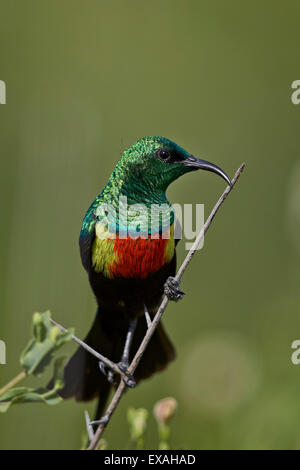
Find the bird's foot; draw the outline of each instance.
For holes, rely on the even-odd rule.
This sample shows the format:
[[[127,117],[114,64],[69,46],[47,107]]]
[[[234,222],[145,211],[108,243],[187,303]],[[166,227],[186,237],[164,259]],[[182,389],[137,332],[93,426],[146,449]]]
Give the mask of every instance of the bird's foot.
[[[126,375],[126,380],[124,377],[123,379],[125,383],[129,388],[133,388],[136,386],[136,382],[134,378],[128,371],[129,365],[128,361],[121,360],[118,364],[117,364],[120,370]]]
[[[130,388],[135,388],[136,384],[134,377],[130,374],[128,372],[129,363],[122,361],[117,364],[117,365],[122,372],[124,373],[125,377],[123,376],[122,378],[125,384]],[[113,371],[101,361],[99,361],[99,366],[100,370],[107,378],[108,382],[112,384],[113,385],[117,385],[116,375],[114,371]]]
[[[112,385],[116,385],[115,377],[115,373],[107,366],[101,361],[99,361],[99,368],[102,373],[107,377],[108,382],[112,384]]]
[[[164,292],[168,299],[177,302],[177,301],[182,299],[185,294],[186,293],[182,291],[179,286],[181,281],[177,281],[174,277],[169,276],[171,277],[168,277],[164,285]]]

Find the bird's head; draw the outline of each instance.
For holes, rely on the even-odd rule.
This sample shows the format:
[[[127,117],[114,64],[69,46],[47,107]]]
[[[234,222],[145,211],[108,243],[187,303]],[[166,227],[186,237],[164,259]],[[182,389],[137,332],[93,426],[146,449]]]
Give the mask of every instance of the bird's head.
[[[118,165],[119,169],[126,173],[131,178],[138,179],[142,185],[144,182],[146,185],[151,184],[152,188],[157,188],[165,191],[169,184],[185,173],[200,169],[210,171],[215,173],[222,177],[231,186],[230,180],[224,171],[216,165],[207,161],[195,157],[175,143],[164,137],[155,136],[153,137],[145,137],[139,140],[128,149],[124,153]]]

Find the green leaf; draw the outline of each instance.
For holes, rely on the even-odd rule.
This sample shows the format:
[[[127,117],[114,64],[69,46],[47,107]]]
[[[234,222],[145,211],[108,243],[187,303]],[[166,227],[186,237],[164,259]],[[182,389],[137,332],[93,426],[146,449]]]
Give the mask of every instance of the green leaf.
[[[36,389],[25,387],[18,387],[9,390],[0,397],[0,412],[5,413],[11,405],[19,403],[32,403],[34,402],[45,403],[49,405],[57,405],[62,399],[57,392],[63,388],[63,376],[64,364],[66,360],[65,355],[56,359],[54,363],[53,386],[51,390],[41,387]]]
[[[70,329],[65,332],[61,331],[58,326],[53,325],[50,320],[51,316],[50,311],[41,314],[36,312],[33,316],[33,337],[21,355],[20,359],[21,365],[27,372],[29,374],[38,375],[42,374],[45,369],[51,361],[56,350],[64,344],[72,339],[73,329]]]

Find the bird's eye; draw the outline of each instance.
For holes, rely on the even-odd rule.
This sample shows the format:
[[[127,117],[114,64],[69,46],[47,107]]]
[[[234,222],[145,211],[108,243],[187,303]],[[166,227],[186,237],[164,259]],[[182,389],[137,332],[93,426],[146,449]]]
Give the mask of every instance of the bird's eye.
[[[158,156],[161,160],[166,161],[171,157],[170,152],[168,150],[164,149],[159,149],[158,152]]]

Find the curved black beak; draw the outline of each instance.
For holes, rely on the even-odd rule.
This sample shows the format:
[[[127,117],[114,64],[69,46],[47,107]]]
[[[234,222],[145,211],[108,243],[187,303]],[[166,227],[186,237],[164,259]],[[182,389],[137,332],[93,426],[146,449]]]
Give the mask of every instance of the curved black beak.
[[[182,161],[183,166],[191,167],[192,170],[196,170],[200,169],[210,171],[215,173],[222,177],[228,184],[231,188],[232,187],[232,183],[227,175],[221,168],[216,165],[205,160],[199,159],[193,156],[194,155],[190,155]]]

